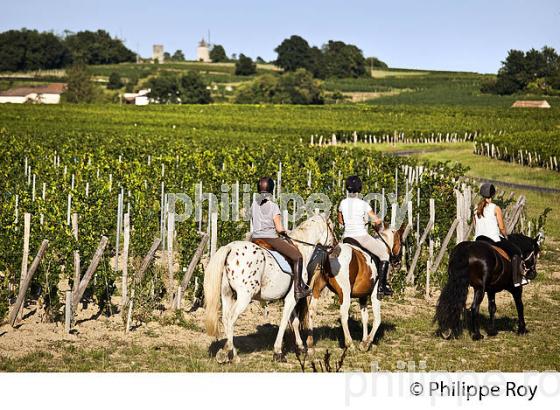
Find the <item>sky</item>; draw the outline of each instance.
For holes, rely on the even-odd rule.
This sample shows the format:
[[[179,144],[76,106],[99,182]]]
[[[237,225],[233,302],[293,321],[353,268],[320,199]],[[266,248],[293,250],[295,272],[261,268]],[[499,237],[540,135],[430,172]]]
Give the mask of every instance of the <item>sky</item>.
[[[152,44],[163,44],[167,52],[182,49],[188,59],[194,59],[198,41],[210,31],[210,42],[224,46],[228,55],[243,53],[254,58],[260,56],[268,61],[277,57],[274,48],[293,33],[304,37],[310,44],[320,46],[330,40],[339,40],[356,45],[363,50],[365,56],[376,56],[393,67],[460,71],[497,72],[509,49],[527,50],[548,45],[560,52],[560,0],[338,0],[233,0],[150,0],[22,0],[16,1],[0,0],[0,31],[25,28],[62,34],[65,30],[74,31],[104,29],[124,40],[128,47],[146,57],[151,56]]]

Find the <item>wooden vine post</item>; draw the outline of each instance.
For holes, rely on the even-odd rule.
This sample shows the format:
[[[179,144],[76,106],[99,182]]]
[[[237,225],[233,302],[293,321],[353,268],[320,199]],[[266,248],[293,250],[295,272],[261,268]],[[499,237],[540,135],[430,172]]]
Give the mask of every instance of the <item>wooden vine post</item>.
[[[32,278],[40,263],[46,251],[48,244],[48,240],[44,239],[42,243],[36,256],[33,261],[31,266],[27,272],[26,271],[25,279],[20,287],[16,301],[16,302],[9,317],[9,322],[12,327],[14,327],[20,311],[23,305],[26,293],[29,286],[31,282]]]
[[[31,213],[24,213],[24,236],[23,251],[21,267],[20,282],[20,289],[23,287],[26,277],[28,270],[29,249],[30,233]],[[21,311],[18,311],[18,318],[20,321],[23,317],[23,304]]]
[[[129,302],[127,318],[125,329],[125,332],[129,333],[132,318],[132,314],[135,295],[135,289],[137,285],[141,283],[144,276],[154,256],[156,251],[159,247],[162,242],[160,238],[156,238],[153,243],[150,249],[144,258],[140,267],[134,278],[134,285],[131,291]]]
[[[423,244],[426,240],[431,232],[435,223],[435,210],[434,199],[430,199],[430,216],[429,220],[419,241],[411,264],[409,270],[406,280],[408,284],[414,284],[414,272],[419,259]]]
[[[103,255],[103,253],[107,244],[108,240],[107,236],[102,236],[97,249],[95,253],[89,266],[75,291],[72,295],[72,311],[74,314],[77,310],[78,305],[90,281],[94,274]]]
[[[201,232],[201,239],[199,244],[194,254],[184,275],[173,302],[173,306],[177,309],[181,308],[180,307],[180,303],[182,295],[184,294],[192,276],[197,265],[201,257],[208,242],[209,238],[208,234],[204,232]]]

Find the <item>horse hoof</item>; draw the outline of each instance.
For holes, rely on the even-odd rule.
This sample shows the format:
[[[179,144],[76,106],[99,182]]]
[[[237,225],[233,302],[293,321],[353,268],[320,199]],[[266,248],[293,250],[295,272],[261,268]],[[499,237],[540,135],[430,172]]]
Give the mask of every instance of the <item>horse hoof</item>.
[[[529,333],[527,329],[525,328],[520,328],[519,330],[518,328],[517,334],[520,335],[524,335],[528,333]]]
[[[472,340],[474,341],[478,341],[483,339],[485,337],[481,334],[473,334],[472,336]]]
[[[348,351],[353,352],[351,351],[355,351],[355,349],[356,349],[354,344],[351,340],[351,342],[345,343],[345,347]]]
[[[308,350],[306,346],[302,345],[300,346],[296,346],[297,352],[302,355],[304,355],[308,353]]]
[[[313,347],[308,347],[307,352],[308,357],[313,357],[315,354],[315,348]]]
[[[497,335],[499,333],[495,330],[489,330],[487,333],[487,334],[489,337],[493,337]]]
[[[359,346],[359,350],[363,352],[367,352],[369,349],[371,345],[369,342],[370,341],[362,341]]]
[[[276,351],[273,355],[273,360],[274,362],[283,363],[287,362],[287,360],[284,354],[282,353],[276,353]]]
[[[452,333],[451,329],[447,329],[447,330],[441,332],[441,335],[443,339],[447,340],[451,339],[452,335]]]
[[[239,356],[238,355],[234,355],[232,359],[231,358],[231,363],[235,364],[239,364],[241,361]]]
[[[226,351],[223,349],[222,349],[218,351],[216,355],[216,361],[220,364],[224,364],[230,361],[230,357],[229,353],[231,352]]]

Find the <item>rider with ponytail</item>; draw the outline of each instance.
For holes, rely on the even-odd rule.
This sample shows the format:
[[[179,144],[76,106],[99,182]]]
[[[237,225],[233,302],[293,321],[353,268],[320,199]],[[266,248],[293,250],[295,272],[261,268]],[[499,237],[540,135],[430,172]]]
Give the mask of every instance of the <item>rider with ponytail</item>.
[[[517,287],[521,282],[522,260],[522,253],[521,249],[516,245],[507,239],[507,233],[501,208],[494,203],[492,199],[496,192],[494,185],[489,183],[484,183],[479,190],[482,197],[475,210],[475,240],[481,240],[490,242],[505,250],[511,259],[514,283]]]
[[[360,198],[359,195],[362,189],[362,180],[357,176],[351,176],[346,179],[347,198],[341,201],[338,213],[338,220],[341,225],[344,225],[344,237],[353,239],[358,242],[361,246],[377,256],[380,260],[380,266],[378,292],[378,298],[385,296],[390,296],[394,293],[387,283],[387,278],[389,266],[389,251],[386,245],[381,239],[372,237],[367,231],[366,224],[371,221],[374,225],[375,229],[382,229],[383,225],[383,221],[374,213],[369,203]]]
[[[272,178],[266,177],[261,177],[257,184],[258,196],[253,202],[251,208],[251,212],[253,228],[251,239],[254,243],[257,239],[264,242],[288,259],[291,263],[294,276],[294,292],[296,300],[309,296],[312,291],[303,280],[302,274],[303,266],[303,257],[297,247],[290,242],[286,231],[282,223],[281,215],[279,206],[272,201],[272,194],[274,190],[274,182]]]

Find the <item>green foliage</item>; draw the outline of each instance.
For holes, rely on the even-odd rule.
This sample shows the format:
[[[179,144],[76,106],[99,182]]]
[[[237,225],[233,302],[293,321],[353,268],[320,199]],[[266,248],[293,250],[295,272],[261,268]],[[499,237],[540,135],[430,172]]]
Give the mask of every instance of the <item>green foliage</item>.
[[[23,30],[10,30],[0,34],[0,71],[21,71],[45,69],[54,69],[63,67],[70,63],[72,58],[68,49],[60,39],[52,33],[33,30],[21,29]]]
[[[251,58],[244,55],[245,54],[240,54],[238,59],[235,64],[235,75],[248,76],[256,74],[256,65]]]
[[[274,103],[281,104],[322,104],[324,101],[322,88],[319,82],[313,79],[312,75],[304,69],[299,69],[294,72],[289,72],[279,76],[267,74],[258,77],[251,82],[240,86],[237,91],[236,98],[236,103],[250,104],[265,103],[270,104]]]
[[[326,77],[333,77],[342,78],[351,77],[355,78],[363,76],[366,74],[365,58],[364,58],[361,50],[357,46],[346,44],[341,41],[330,41],[322,47],[322,49],[325,67],[324,68]]]
[[[120,39],[112,38],[109,33],[103,30],[94,31],[82,31],[69,35],[65,38],[64,42],[72,54],[74,60],[82,62],[89,65],[104,64],[115,64],[135,61],[136,55],[124,45]]]
[[[377,192],[380,188],[394,186],[395,168],[416,164],[414,159],[389,156],[356,147],[311,147],[307,144],[310,133],[349,135],[356,129],[361,134],[403,127],[453,126],[454,130],[465,125],[452,116],[453,123],[448,123],[425,111],[413,110],[405,119],[382,107],[334,107],[213,105],[149,106],[140,111],[134,107],[120,106],[68,105],[64,106],[6,106],[0,113],[2,144],[0,148],[0,190],[3,196],[0,206],[0,294],[12,298],[19,278],[22,243],[22,216],[25,211],[32,214],[31,253],[37,249],[42,239],[50,239],[49,250],[32,284],[32,297],[39,297],[49,306],[54,318],[59,312],[62,295],[58,284],[72,281],[72,253],[77,249],[82,257],[84,267],[93,254],[102,234],[108,236],[109,244],[85,297],[110,312],[109,298],[115,291],[115,280],[120,274],[109,267],[109,257],[115,253],[117,194],[121,187],[124,193],[124,209],[131,209],[131,271],[135,270],[160,230],[161,183],[165,182],[165,192],[184,192],[193,197],[195,183],[202,181],[205,192],[220,192],[221,183],[253,184],[258,175],[274,175],[282,161],[284,191],[298,193],[305,197],[314,192],[326,193],[336,205],[344,196],[338,175],[364,174],[365,190]],[[436,233],[440,236],[455,216],[442,211],[453,201],[455,181],[464,170],[436,165],[422,179],[423,196],[419,210],[422,222],[428,219],[428,197],[435,197],[438,211]],[[147,315],[164,300],[163,273],[157,266],[152,266],[138,291],[140,305],[137,315]],[[199,240],[197,223],[190,218],[176,225],[180,267],[188,264]],[[243,237],[249,222],[219,221],[218,245]],[[72,195],[71,211],[79,214],[79,242],[74,241],[70,228],[66,223],[68,194]],[[46,184],[45,199],[39,187],[33,200],[32,191],[23,170],[26,160],[36,178],[36,188]],[[19,221],[15,221],[15,195],[18,195]],[[404,192],[405,180],[399,177],[399,192]],[[308,187],[307,171],[311,172],[312,182]],[[205,210],[203,217],[205,227],[208,216]],[[381,128],[371,129],[371,123]],[[38,222],[42,213],[43,225]]]
[[[112,64],[135,61],[136,55],[124,45],[120,39],[113,38],[105,30],[99,30],[95,32],[85,31],[70,34],[63,39],[50,32],[39,32],[35,30],[21,29],[23,30],[10,30],[0,34],[0,71],[21,71],[63,68],[75,62],[79,62],[87,64]]]
[[[525,52],[518,50],[510,50],[498,73],[495,84],[487,83],[481,87],[481,91],[486,92],[491,92],[503,95],[508,95],[523,91],[536,91],[539,93],[554,94],[554,90],[560,90],[560,57],[553,48],[544,46],[541,51],[534,49]]]
[[[330,41],[320,49],[316,47],[311,47],[307,41],[300,36],[294,35],[289,38],[284,40],[275,50],[278,54],[275,64],[287,71],[293,71],[302,68],[312,73],[315,77],[320,78],[335,77],[339,78],[352,77],[356,78],[366,75],[366,61],[360,49],[353,45],[346,44],[340,41]]]
[[[212,47],[212,48],[209,53],[210,59],[215,63],[220,62],[224,62],[228,61],[228,58],[225,50],[223,46],[217,44]]]
[[[171,61],[180,62],[185,61],[185,56],[182,50],[179,49],[174,52],[174,53],[170,58]]]
[[[66,70],[67,80],[67,89],[64,95],[67,102],[74,103],[91,103],[95,101],[98,95],[95,85],[91,82],[91,74],[87,66],[81,63],[78,63]]]
[[[109,75],[109,80],[107,86],[107,88],[111,90],[115,90],[120,88],[124,85],[122,80],[118,72],[112,72],[110,76]]]
[[[388,65],[384,62],[377,58],[372,56],[373,57],[368,57],[365,59],[367,67],[369,68],[388,69]]]
[[[206,104],[212,102],[210,92],[199,74],[195,72],[190,71],[181,76],[170,73],[164,73],[157,77],[150,79],[147,85],[151,89],[150,96],[160,103],[171,103],[175,104],[179,103],[188,104]]]

